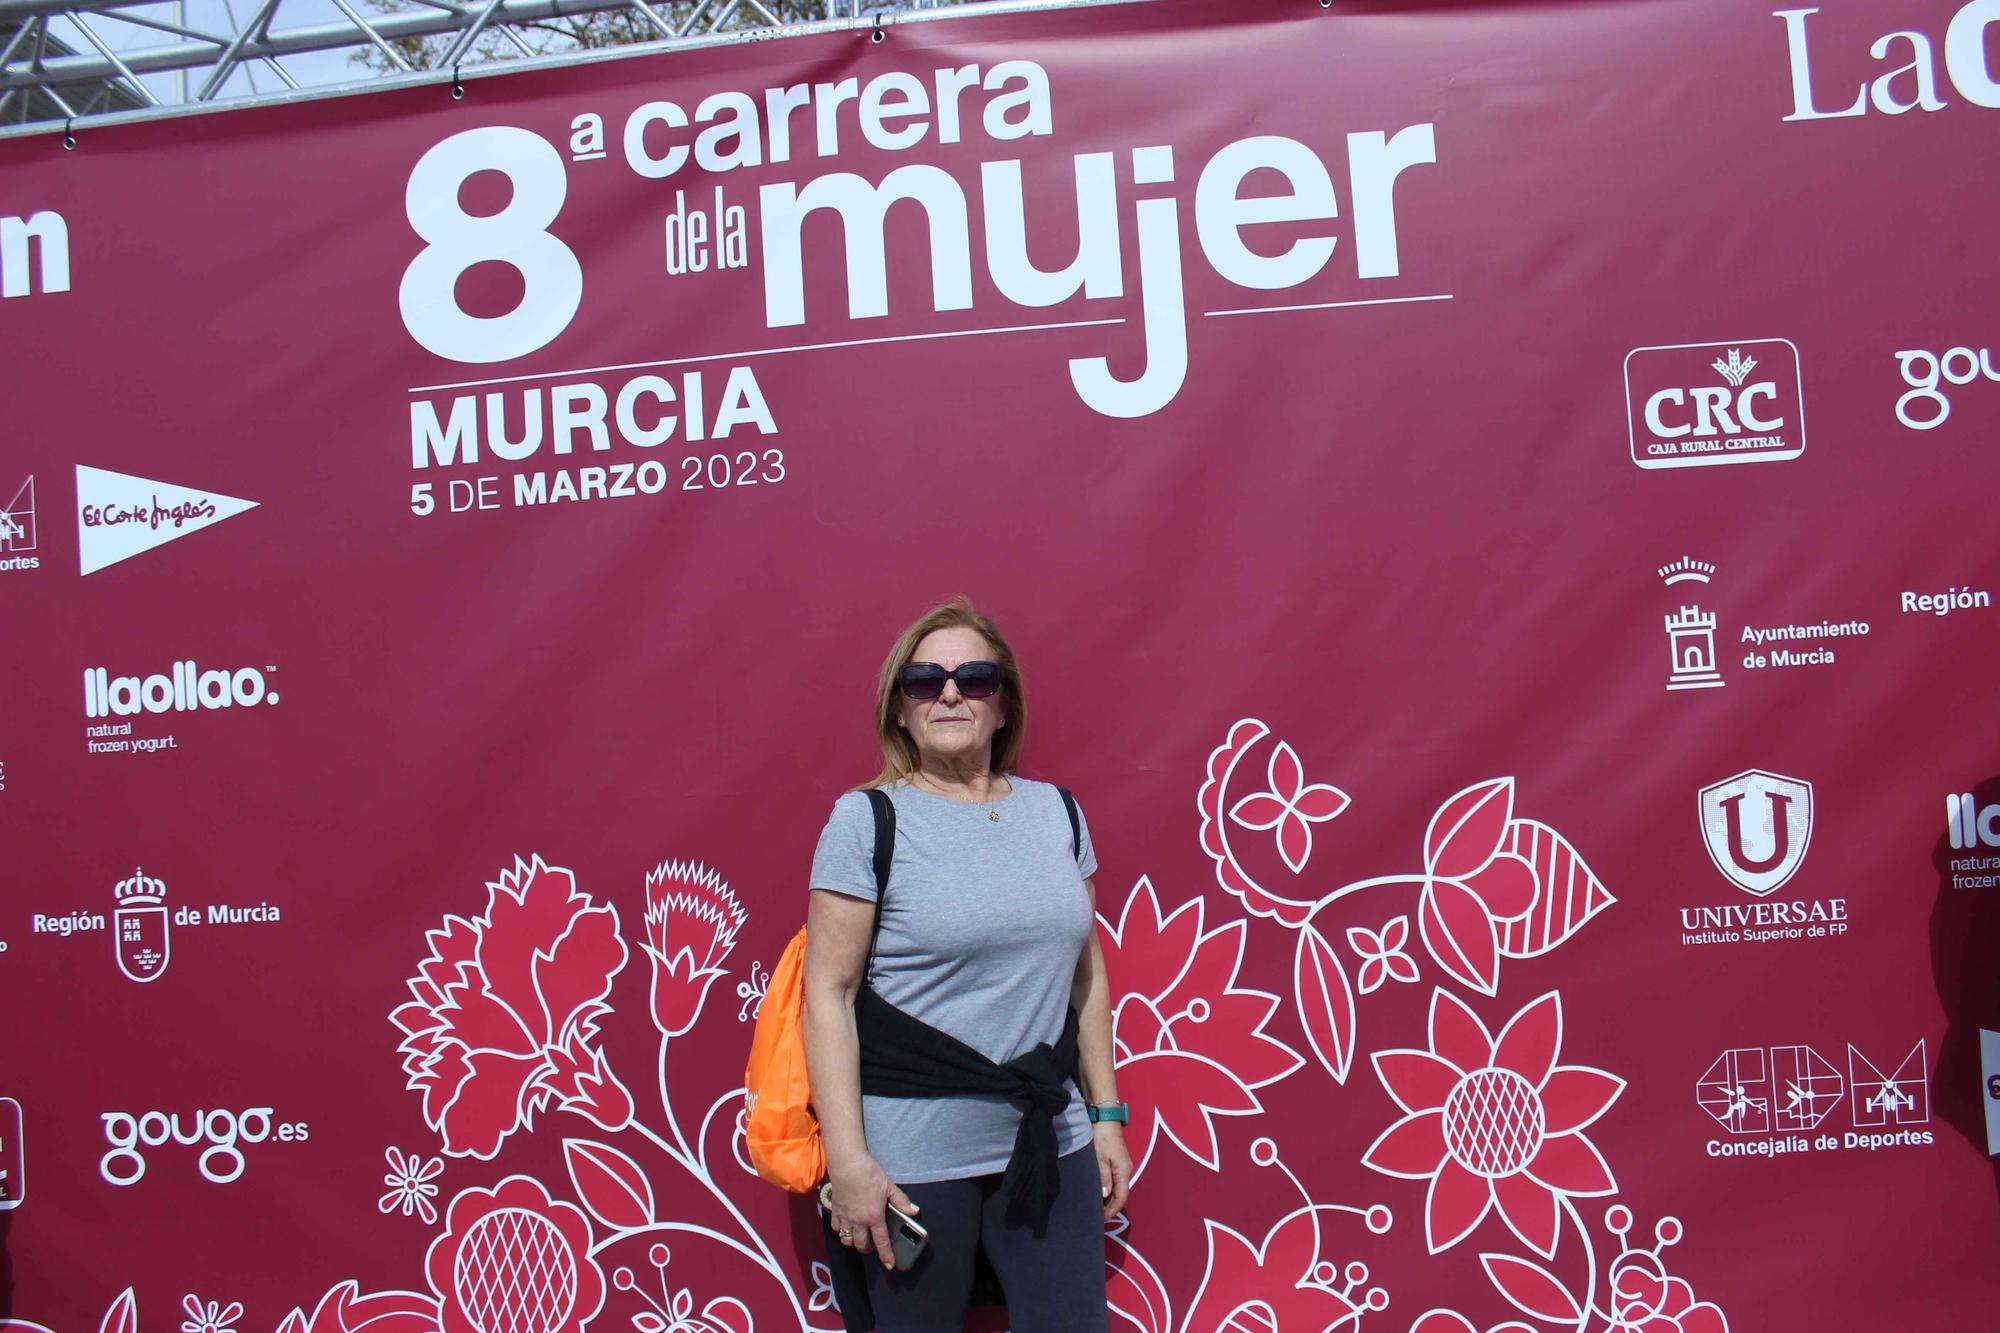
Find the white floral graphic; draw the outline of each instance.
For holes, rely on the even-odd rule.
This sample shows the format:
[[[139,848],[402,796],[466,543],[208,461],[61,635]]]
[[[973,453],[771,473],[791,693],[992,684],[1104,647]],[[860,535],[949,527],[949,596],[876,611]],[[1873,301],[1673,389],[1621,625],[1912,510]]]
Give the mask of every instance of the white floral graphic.
[[[181,1333],[235,1333],[235,1324],[243,1316],[244,1308],[241,1303],[232,1301],[226,1305],[215,1301],[204,1302],[191,1293],[183,1297],[182,1308],[188,1317],[181,1322]]]
[[[438,1213],[434,1201],[440,1191],[435,1181],[444,1169],[443,1160],[437,1156],[424,1161],[414,1153],[406,1154],[392,1146],[384,1150],[389,1169],[382,1182],[391,1188],[378,1200],[378,1209],[385,1215],[399,1212],[404,1216],[418,1216],[425,1225],[436,1224]]]
[[[1380,933],[1358,926],[1349,928],[1345,935],[1349,946],[1363,962],[1356,981],[1362,995],[1370,994],[1391,979],[1399,982],[1414,983],[1419,979],[1418,967],[1405,949],[1409,933],[1408,915],[1399,915],[1386,922]]]
[[[1349,803],[1348,795],[1327,784],[1305,784],[1300,759],[1289,743],[1281,742],[1273,749],[1267,764],[1268,790],[1244,796],[1230,808],[1230,819],[1251,830],[1275,830],[1281,856],[1294,874],[1303,870],[1312,853],[1312,824],[1333,820]]]

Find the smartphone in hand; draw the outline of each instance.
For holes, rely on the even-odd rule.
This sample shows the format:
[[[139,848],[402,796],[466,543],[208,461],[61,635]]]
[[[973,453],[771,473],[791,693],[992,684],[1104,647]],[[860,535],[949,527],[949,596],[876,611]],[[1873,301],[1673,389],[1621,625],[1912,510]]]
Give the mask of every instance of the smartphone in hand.
[[[912,1267],[928,1243],[928,1231],[918,1222],[904,1213],[893,1204],[885,1201],[885,1214],[890,1236],[892,1255],[895,1269],[906,1271]]]
[[[889,1232],[893,1265],[897,1270],[907,1270],[914,1265],[928,1243],[928,1230],[889,1201],[885,1201],[885,1219]],[[819,1196],[822,1207],[831,1212],[832,1185],[829,1180],[822,1185]]]

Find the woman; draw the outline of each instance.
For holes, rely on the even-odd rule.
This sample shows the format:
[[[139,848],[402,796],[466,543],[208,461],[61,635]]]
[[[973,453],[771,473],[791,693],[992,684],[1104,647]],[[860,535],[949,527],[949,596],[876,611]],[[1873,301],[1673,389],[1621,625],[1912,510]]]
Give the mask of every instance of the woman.
[[[1094,925],[1094,853],[1080,815],[1073,827],[1061,789],[1015,774],[1027,709],[1013,654],[994,625],[960,598],[928,612],[897,639],[880,676],[876,721],[885,767],[873,782],[840,798],[821,836],[813,864],[804,980],[806,1053],[831,1183],[830,1222],[843,1242],[868,1257],[867,1291],[879,1333],[959,1333],[968,1307],[976,1252],[983,1249],[1005,1293],[1013,1333],[1084,1333],[1108,1328],[1102,1227],[1125,1203],[1130,1166],[1113,1071],[1109,993]],[[863,1060],[858,1031],[872,1030],[883,1002],[971,1047],[983,1064],[1027,1066],[1074,1049],[1075,1077],[1039,1113],[1054,1120],[1054,1166],[1026,1162],[1036,1108],[995,1093],[864,1096],[876,1059]],[[873,815],[867,789],[884,789],[894,807],[894,851],[877,934]],[[893,1266],[885,1200],[928,1228],[929,1244],[907,1272]]]

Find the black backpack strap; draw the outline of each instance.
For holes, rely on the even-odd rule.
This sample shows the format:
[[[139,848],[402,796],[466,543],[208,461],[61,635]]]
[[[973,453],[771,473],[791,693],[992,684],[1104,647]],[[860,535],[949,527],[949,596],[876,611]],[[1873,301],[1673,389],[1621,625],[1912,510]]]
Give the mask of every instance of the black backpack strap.
[[[1067,813],[1072,833],[1072,847],[1073,859],[1080,861],[1081,850],[1080,845],[1081,831],[1080,818],[1077,803],[1073,794],[1068,788],[1058,785],[1057,790],[1061,797]]]
[[[875,829],[873,866],[878,892],[867,958],[864,968],[863,981],[867,981],[881,924],[881,910],[889,881],[893,854],[896,819],[893,805],[887,793],[879,788],[869,788],[866,793],[872,807]]]

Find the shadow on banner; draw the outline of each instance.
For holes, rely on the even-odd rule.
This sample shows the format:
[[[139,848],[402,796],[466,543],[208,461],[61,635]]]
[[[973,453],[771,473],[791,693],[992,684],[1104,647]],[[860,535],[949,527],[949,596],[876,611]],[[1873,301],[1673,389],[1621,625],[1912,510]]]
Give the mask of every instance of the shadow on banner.
[[[1935,1074],[1934,1105],[1941,1119],[1988,1154],[2000,1189],[2000,1109],[2000,1050],[1994,1050],[1982,1061],[1982,1048],[2000,1047],[2000,777],[1992,777],[1947,800],[1947,827],[1932,854],[1940,885],[1929,925],[1934,981],[1948,1023]],[[1990,832],[1982,830],[1980,815],[1991,810]]]

